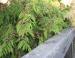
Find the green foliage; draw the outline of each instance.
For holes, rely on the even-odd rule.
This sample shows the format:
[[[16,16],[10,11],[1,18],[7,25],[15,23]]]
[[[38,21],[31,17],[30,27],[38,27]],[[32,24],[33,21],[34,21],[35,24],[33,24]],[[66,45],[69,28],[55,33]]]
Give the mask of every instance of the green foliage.
[[[29,44],[29,39],[27,38],[21,38],[23,39],[19,41],[18,48],[19,49],[31,51],[31,48]]]
[[[31,51],[31,49],[35,48],[38,44],[42,43],[50,36],[52,36],[58,33],[65,28],[69,26],[67,20],[66,22],[64,16],[65,16],[67,12],[66,11],[68,10],[61,10],[61,9],[54,6],[49,5],[51,4],[47,4],[42,0],[22,0],[20,1],[14,0],[9,7],[5,10],[1,12],[0,13],[0,58],[3,57],[3,58],[5,57],[6,58],[9,54],[9,57],[7,58],[21,58],[22,55],[30,51]]]

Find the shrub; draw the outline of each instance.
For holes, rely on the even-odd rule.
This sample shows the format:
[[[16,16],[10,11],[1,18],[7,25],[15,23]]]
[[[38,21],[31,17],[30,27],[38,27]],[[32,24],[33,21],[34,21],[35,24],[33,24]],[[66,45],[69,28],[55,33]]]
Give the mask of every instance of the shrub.
[[[12,4],[5,10],[1,12],[0,13],[0,57],[7,58],[5,57],[10,58],[21,58],[22,55],[30,51],[34,48],[39,44],[42,43],[50,37],[58,33],[65,28],[69,26],[67,22],[63,21],[66,19],[64,17],[67,11],[66,10],[62,10],[59,8],[50,4],[51,3],[45,3],[44,1],[40,0],[29,0],[25,1],[27,0],[17,1],[15,3],[15,0],[14,1],[14,4],[12,1]]]

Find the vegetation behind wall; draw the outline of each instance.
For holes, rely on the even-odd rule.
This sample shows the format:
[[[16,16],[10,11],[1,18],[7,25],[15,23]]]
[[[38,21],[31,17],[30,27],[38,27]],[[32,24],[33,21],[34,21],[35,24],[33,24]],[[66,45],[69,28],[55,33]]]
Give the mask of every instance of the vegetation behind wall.
[[[49,1],[47,4],[46,1],[42,0],[23,0],[19,1],[17,0],[13,0],[11,4],[6,9],[2,11],[0,11],[0,58],[21,58],[21,56],[22,56],[33,49],[34,48],[41,43],[43,43],[46,39],[47,41],[48,37],[52,37],[54,35],[58,33],[65,28],[69,27],[70,26],[68,21],[66,19],[65,21],[65,16],[68,11],[65,9],[61,10],[59,5],[59,7],[58,7],[54,5],[53,6],[53,2],[55,3],[54,1],[50,1],[50,0]],[[57,0],[55,1],[59,2]]]

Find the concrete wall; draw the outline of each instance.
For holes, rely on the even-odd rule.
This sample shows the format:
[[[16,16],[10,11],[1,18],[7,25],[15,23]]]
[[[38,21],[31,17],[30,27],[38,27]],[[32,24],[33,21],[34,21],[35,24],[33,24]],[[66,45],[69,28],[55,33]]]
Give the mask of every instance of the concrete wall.
[[[75,32],[73,28],[68,28],[70,29],[65,30],[59,34],[51,38],[44,43],[40,45],[36,48],[31,51],[31,52],[26,55],[25,55],[21,58],[63,58],[67,56],[68,55],[66,55],[69,49],[72,49],[70,47],[73,41],[75,34]]]

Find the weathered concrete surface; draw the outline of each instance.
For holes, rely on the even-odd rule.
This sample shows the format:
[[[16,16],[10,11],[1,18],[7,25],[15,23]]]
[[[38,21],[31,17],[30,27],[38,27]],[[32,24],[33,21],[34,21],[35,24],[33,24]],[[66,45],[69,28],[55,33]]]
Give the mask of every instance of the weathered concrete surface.
[[[73,40],[75,35],[74,29],[73,28],[69,28],[71,29],[68,29],[58,35],[57,35],[52,38],[51,38],[43,44],[40,45],[36,48],[26,55],[21,58],[64,58]]]

